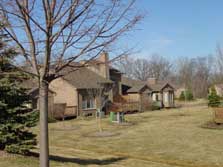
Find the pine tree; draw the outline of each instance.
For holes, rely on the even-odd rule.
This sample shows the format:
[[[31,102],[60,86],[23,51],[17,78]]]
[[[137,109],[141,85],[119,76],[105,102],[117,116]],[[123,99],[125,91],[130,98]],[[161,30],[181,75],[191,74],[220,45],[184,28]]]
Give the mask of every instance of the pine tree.
[[[186,90],[185,93],[185,99],[188,101],[190,101],[194,99],[192,92],[190,90]]]
[[[27,103],[29,103],[29,98],[27,94],[25,89],[19,86],[22,79],[23,79],[24,75],[19,72],[17,72],[15,68],[14,69],[10,62],[16,55],[16,53],[13,48],[8,47],[4,40],[5,36],[1,34],[0,37],[0,150],[4,150],[11,153],[25,154],[29,153],[30,149],[32,149],[36,143],[36,135],[30,131],[30,127],[35,126],[38,119],[38,112],[33,111],[26,106]]]
[[[208,101],[208,106],[214,107],[218,107],[220,104],[220,96],[218,96],[214,87],[212,87],[209,96],[208,94],[208,99],[209,103]]]
[[[184,101],[185,99],[185,95],[184,91],[182,91],[179,98],[180,101]]]

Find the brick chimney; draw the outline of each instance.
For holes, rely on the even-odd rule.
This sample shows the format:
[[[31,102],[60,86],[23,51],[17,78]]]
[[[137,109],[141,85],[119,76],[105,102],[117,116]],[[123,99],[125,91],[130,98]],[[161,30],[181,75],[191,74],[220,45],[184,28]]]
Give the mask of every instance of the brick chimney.
[[[157,83],[157,79],[155,78],[148,78],[147,81],[148,85],[153,85]]]
[[[101,53],[101,54],[98,58],[97,60],[99,61],[100,73],[100,75],[104,77],[105,78],[109,79],[109,58],[108,53],[105,52]]]

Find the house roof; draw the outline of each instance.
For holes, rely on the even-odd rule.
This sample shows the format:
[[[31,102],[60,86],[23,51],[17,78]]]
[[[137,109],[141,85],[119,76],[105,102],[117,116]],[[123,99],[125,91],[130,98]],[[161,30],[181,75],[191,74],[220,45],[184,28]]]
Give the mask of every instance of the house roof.
[[[116,72],[114,73],[124,74],[119,70],[117,69],[112,66],[109,66],[110,73],[111,72]]]
[[[140,93],[142,89],[147,85],[143,84],[139,84],[137,85],[136,85],[130,88],[127,92],[130,93]]]
[[[21,85],[22,87],[27,89],[30,90],[38,88],[38,82],[34,79],[25,79],[27,80],[23,80]]]
[[[157,82],[159,83],[149,85],[152,90],[155,91],[159,91],[163,89],[166,85],[170,85],[167,81],[163,81],[161,82]],[[171,87],[172,87],[172,86],[171,85]]]
[[[26,79],[25,81],[24,79],[21,85],[23,88],[27,89],[27,94],[32,96],[33,98],[34,96],[37,97],[38,93],[35,93],[39,91],[38,81],[34,79]],[[50,89],[49,88],[49,92],[53,94],[54,93],[56,93]]]
[[[132,87],[144,84],[145,86],[145,82],[133,79],[122,76],[121,80],[122,84],[127,86]]]
[[[75,70],[71,68],[68,68],[63,71],[63,72],[67,72],[68,74],[62,77],[65,80],[74,86],[75,88],[80,89],[96,88],[100,88],[100,84],[107,83],[114,83],[111,80],[104,78],[92,71],[84,67],[76,70]]]
[[[136,92],[140,92],[140,91],[146,84],[151,90],[152,91],[161,91],[164,87],[168,85],[174,89],[174,86],[170,83],[167,81],[160,81],[155,84],[149,84],[145,81],[141,81],[132,79],[126,77],[122,77],[122,84],[127,86],[132,87],[126,92],[131,93]]]

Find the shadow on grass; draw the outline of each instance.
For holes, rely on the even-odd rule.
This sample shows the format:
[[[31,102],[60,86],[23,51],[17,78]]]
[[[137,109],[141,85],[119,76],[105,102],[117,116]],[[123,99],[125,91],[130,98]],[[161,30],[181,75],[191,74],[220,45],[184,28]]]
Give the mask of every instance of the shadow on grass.
[[[99,160],[101,159],[87,159],[75,158],[65,157],[54,155],[50,155],[50,160],[58,162],[67,163],[75,163],[81,165],[107,165],[112,164],[116,162],[121,161],[126,159],[126,157],[120,157],[114,158],[116,157]],[[36,153],[32,152],[31,154],[30,152],[30,156],[35,157],[39,157],[39,153]]]

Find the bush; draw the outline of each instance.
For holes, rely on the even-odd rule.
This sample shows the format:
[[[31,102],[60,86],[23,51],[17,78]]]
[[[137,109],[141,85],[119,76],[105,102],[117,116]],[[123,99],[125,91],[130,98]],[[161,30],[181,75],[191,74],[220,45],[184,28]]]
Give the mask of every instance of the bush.
[[[191,101],[195,99],[194,98],[192,92],[190,90],[186,90],[185,93],[185,98],[187,101]]]
[[[182,91],[179,98],[180,101],[184,101],[185,99],[185,95],[184,91]]]
[[[179,98],[180,101],[186,101],[184,100],[189,101],[194,100],[194,98],[192,92],[189,90],[185,90],[187,91],[182,91]]]
[[[50,116],[48,116],[48,123],[56,123],[57,121],[54,117]]]
[[[162,107],[162,105],[160,101],[156,101],[158,102],[153,102],[152,105],[152,110],[160,110]]]
[[[208,99],[209,103],[208,101],[208,106],[215,107],[219,107],[220,103],[221,103],[220,100],[220,96],[218,96],[214,87],[212,87],[211,90],[210,94],[208,95]]]

